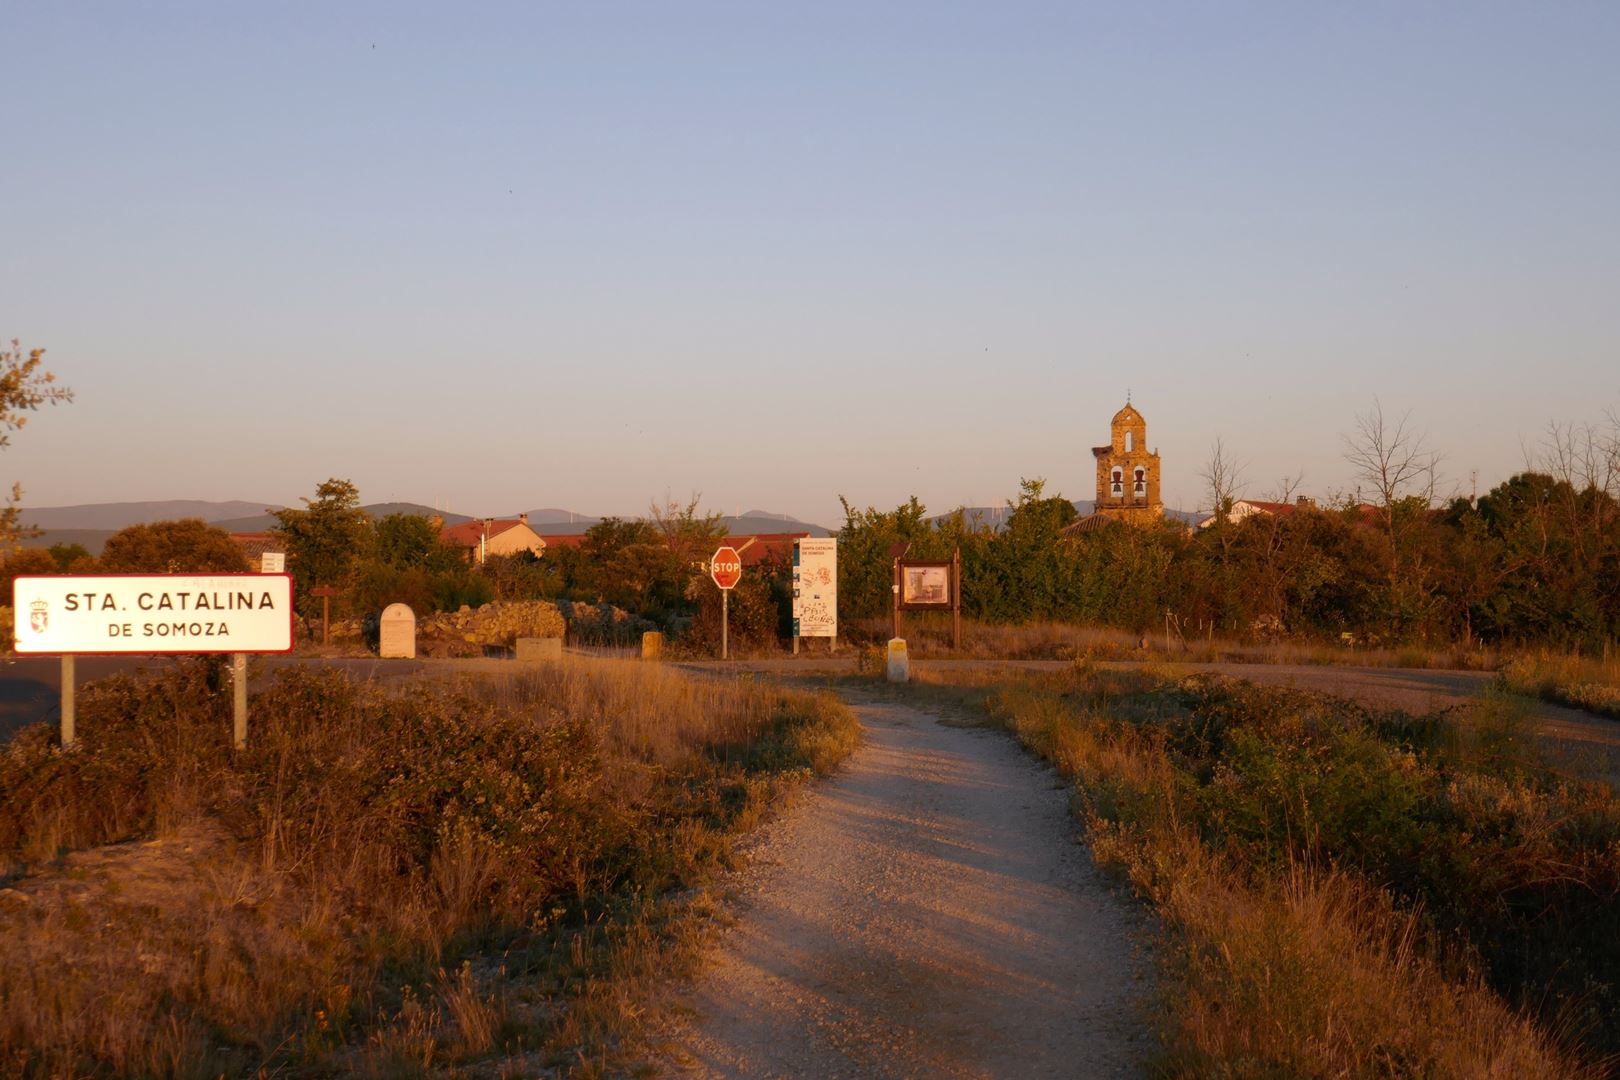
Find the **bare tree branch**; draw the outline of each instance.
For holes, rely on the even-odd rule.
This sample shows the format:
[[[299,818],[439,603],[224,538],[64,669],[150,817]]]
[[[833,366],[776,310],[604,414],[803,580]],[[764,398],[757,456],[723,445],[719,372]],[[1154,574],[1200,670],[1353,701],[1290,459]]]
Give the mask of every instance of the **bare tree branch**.
[[[1356,433],[1344,437],[1345,459],[1352,467],[1355,477],[1372,488],[1387,525],[1391,527],[1395,505],[1405,498],[1419,497],[1427,504],[1432,503],[1439,478],[1440,455],[1429,448],[1425,434],[1411,426],[1409,411],[1393,421],[1386,417],[1381,404],[1375,397],[1373,410],[1356,417]]]
[[[1221,524],[1227,521],[1233,505],[1243,494],[1246,464],[1228,453],[1221,438],[1217,437],[1212,447],[1209,459],[1199,475],[1205,482],[1205,491],[1210,501],[1209,510]]]

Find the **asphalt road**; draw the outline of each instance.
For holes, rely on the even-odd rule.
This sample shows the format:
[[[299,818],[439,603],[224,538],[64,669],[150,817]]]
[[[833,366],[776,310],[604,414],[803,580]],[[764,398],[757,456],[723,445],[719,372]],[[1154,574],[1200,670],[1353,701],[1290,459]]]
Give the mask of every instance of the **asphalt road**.
[[[1208,671],[1265,684],[1284,685],[1343,696],[1374,705],[1420,713],[1469,703],[1488,685],[1492,675],[1484,672],[1335,666],[1203,663],[1158,665],[1161,671]],[[1536,702],[1531,719],[1556,763],[1569,771],[1596,774],[1620,784],[1620,722],[1566,707]],[[0,743],[26,725],[59,717],[61,661],[55,657],[14,657],[0,662]],[[496,659],[450,660],[391,660],[272,655],[255,660],[261,672],[310,662],[339,667],[363,678],[396,678],[434,669],[486,673],[501,671],[516,662]],[[680,666],[703,671],[755,672],[786,675],[849,674],[855,670],[854,656],[849,655],[687,663]],[[85,656],[76,659],[76,680],[81,684],[117,673],[172,662],[166,657]],[[1060,670],[1070,665],[1065,661],[913,660],[918,672],[937,666],[1009,667],[1026,670]],[[1100,666],[1124,669],[1141,666],[1130,662],[1112,662]]]
[[[1469,704],[1488,686],[1493,676],[1489,672],[1324,665],[1276,665],[1230,663],[1158,664],[1153,669],[1171,674],[1210,672],[1267,685],[1280,685],[1341,696],[1378,707],[1394,708],[1417,714]],[[1528,718],[1554,765],[1572,775],[1597,776],[1620,786],[1620,722],[1572,708],[1535,701]],[[849,674],[855,670],[853,656],[807,658],[686,664],[698,670],[745,670],[776,674]],[[1057,671],[1072,665],[1067,661],[913,660],[912,667],[920,673],[931,668],[970,667]],[[1122,670],[1145,666],[1132,661],[1106,662],[1097,666]]]

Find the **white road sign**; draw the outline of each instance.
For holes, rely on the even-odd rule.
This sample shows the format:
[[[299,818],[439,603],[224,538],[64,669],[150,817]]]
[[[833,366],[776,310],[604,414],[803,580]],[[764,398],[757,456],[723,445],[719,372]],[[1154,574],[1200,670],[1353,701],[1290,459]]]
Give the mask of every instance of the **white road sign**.
[[[22,654],[191,653],[267,653],[291,651],[293,644],[292,580],[285,574],[232,574],[224,575],[133,575],[17,577],[13,597],[15,651]]]
[[[793,561],[793,618],[794,634],[799,637],[837,637],[837,538],[801,538],[795,542]]]

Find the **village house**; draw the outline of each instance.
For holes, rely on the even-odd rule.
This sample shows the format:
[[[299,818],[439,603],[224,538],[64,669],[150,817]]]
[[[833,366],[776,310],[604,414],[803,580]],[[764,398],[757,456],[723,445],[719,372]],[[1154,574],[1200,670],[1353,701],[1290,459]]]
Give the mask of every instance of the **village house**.
[[[1234,524],[1257,515],[1271,516],[1280,518],[1290,516],[1301,510],[1313,510],[1320,509],[1315,499],[1301,495],[1291,502],[1285,502],[1245,499],[1235,500],[1227,514],[1227,521]],[[1363,503],[1356,506],[1355,523],[1363,525],[1376,525],[1381,518],[1377,507]],[[1218,516],[1213,514],[1197,521],[1197,529],[1205,529],[1215,525]]]
[[[1262,514],[1281,517],[1292,515],[1298,508],[1315,508],[1315,501],[1309,497],[1301,495],[1293,502],[1285,502],[1243,499],[1234,500],[1227,514],[1227,519],[1230,523],[1235,524],[1255,514]],[[1213,514],[1198,521],[1197,528],[1202,529],[1210,527],[1216,523],[1218,516]]]
[[[464,552],[470,564],[480,565],[491,555],[510,555],[529,550],[537,557],[543,557],[547,542],[529,526],[527,514],[521,514],[515,519],[480,519],[442,528],[441,541]]]

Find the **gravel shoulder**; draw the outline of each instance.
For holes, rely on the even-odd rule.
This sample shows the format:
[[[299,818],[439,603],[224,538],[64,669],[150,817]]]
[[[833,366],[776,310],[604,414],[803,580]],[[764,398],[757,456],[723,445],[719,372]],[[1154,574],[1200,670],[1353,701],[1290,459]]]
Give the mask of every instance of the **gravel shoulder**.
[[[803,796],[753,839],[749,869],[741,875],[735,922],[720,934],[700,975],[659,1037],[668,1070],[679,1075],[731,1077],[913,1077],[1137,1076],[1155,1044],[1146,1020],[1152,968],[1141,947],[1145,918],[1119,887],[1102,878],[1079,843],[1065,784],[999,733],[944,726],[931,714],[904,705],[854,702],[867,740],[838,775]]]

